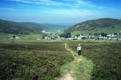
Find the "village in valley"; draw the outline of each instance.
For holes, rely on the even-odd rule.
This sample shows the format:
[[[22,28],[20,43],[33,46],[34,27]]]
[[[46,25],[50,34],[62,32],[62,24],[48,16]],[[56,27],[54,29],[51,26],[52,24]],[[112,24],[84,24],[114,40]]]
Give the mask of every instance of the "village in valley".
[[[35,40],[39,40],[37,41],[42,40],[88,40],[92,41],[101,40],[108,40],[121,41],[121,31],[118,33],[107,34],[105,33],[95,33],[93,34],[89,33],[89,35],[79,34],[73,35],[70,33],[66,33],[65,35],[64,31],[59,30],[56,32],[49,32],[45,30],[43,30],[42,29],[41,34],[37,34],[40,35],[42,34],[42,37],[36,36],[33,37],[35,38],[31,38],[31,36],[30,35],[26,35],[26,36],[30,36],[30,38],[27,39],[32,40],[30,39]],[[0,36],[0,40],[12,40],[13,39],[20,40],[24,39],[20,36],[18,35],[10,35],[12,36],[6,38],[4,37],[5,38],[1,37]]]
[[[78,35],[80,34],[76,35],[71,35],[73,34],[69,33],[64,34],[64,32],[59,30],[57,31],[59,32],[53,33],[48,32],[44,30],[41,32],[46,36],[43,36],[43,39],[46,40],[119,40],[120,42],[121,38],[121,31],[118,33],[109,34],[101,33],[97,33],[91,34],[91,32],[88,36],[84,36],[83,34]]]

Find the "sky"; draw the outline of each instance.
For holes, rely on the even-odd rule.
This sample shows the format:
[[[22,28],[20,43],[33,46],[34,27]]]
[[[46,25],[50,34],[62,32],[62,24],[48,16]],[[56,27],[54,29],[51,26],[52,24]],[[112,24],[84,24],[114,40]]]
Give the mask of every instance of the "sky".
[[[121,0],[0,0],[0,19],[9,20],[19,22],[29,22],[46,23],[69,23],[69,24],[82,22],[83,21],[95,19],[102,18],[112,18],[121,19]]]

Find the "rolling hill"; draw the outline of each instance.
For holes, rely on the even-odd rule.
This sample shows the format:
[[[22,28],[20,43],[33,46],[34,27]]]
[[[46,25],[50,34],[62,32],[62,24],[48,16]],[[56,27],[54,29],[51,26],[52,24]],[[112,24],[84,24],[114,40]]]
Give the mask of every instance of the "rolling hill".
[[[34,28],[38,28],[42,30],[45,30],[49,32],[57,32],[58,30],[62,30],[62,31],[68,28],[69,26],[70,28],[70,25],[62,24],[46,24],[42,23],[44,24],[40,23],[28,22],[21,22],[20,24]]]
[[[0,33],[13,34],[27,34],[34,33],[38,33],[42,30],[35,28],[29,27],[16,22],[3,20],[0,20]]]
[[[59,30],[63,31],[69,27],[70,27],[70,25],[62,24],[43,24],[31,22],[16,22],[4,20],[0,19],[0,33],[13,34],[26,34],[35,33],[39,33],[43,30],[45,30],[49,32],[57,32]]]
[[[72,34],[77,33],[83,34],[96,33],[102,33],[100,32],[109,33],[120,32],[121,30],[121,20],[119,19],[105,18],[100,18],[102,19],[91,20],[79,23],[71,27],[66,30],[65,29],[65,33],[74,33]]]
[[[45,29],[47,29],[47,27],[42,25],[42,24],[31,22],[21,22],[19,23],[25,26],[27,26],[33,28],[38,28],[42,30]]]

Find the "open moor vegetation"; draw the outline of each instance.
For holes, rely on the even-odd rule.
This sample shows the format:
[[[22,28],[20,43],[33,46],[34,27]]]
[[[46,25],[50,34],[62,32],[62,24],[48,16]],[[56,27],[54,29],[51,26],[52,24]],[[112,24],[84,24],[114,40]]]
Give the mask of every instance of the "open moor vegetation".
[[[64,64],[73,60],[73,57],[65,50],[64,43],[60,42],[42,42],[38,43],[27,43],[21,44],[23,43],[17,44],[0,44],[0,80],[33,80],[35,78],[39,78],[36,80],[53,80],[56,78],[54,77],[60,76],[60,67]]]
[[[79,43],[81,44],[82,48],[82,56],[83,56],[92,61],[94,66],[92,74],[89,74],[92,76],[91,80],[121,80],[121,43],[116,43],[100,42],[68,42],[68,44],[72,50],[76,51],[76,48]],[[81,70],[82,63],[81,65],[80,63],[80,71],[83,73],[84,70]],[[79,80],[81,80],[80,78]]]

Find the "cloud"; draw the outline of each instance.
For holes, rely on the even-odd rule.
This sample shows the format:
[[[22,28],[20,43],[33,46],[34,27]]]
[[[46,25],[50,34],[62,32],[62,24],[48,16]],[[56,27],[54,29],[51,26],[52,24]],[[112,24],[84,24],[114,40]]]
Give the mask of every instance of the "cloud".
[[[19,2],[26,3],[36,4],[47,5],[63,5],[63,3],[61,2],[59,2],[51,0],[8,0],[11,1]]]
[[[95,11],[86,10],[72,9],[68,10],[70,9],[59,9],[61,10],[56,10],[44,11],[43,14],[48,15],[54,16],[58,16],[69,17],[67,16],[72,17],[83,17],[94,16],[95,14],[99,14],[99,12]]]
[[[83,6],[90,7],[94,7],[98,8],[99,7],[100,9],[100,6],[95,6],[97,5],[90,3],[92,2],[81,0],[62,0],[58,1],[52,0],[10,0],[8,1],[13,1],[18,2],[32,4],[38,4],[50,6],[50,5],[55,6],[64,6],[77,7]]]
[[[96,18],[102,16],[101,14],[100,16],[100,12],[91,10],[87,10],[71,9],[52,9],[50,10],[46,10],[38,12],[34,12],[37,14],[32,15],[34,14],[30,15],[32,14],[23,14],[25,15],[21,14],[16,14],[10,13],[12,14],[8,13],[10,14],[9,16],[7,13],[2,15],[0,15],[1,18],[5,19],[9,19],[17,21],[22,21],[23,23],[23,21],[27,22],[25,21],[30,22],[34,22],[49,23],[77,23],[82,21]]]
[[[14,11],[16,9],[12,8],[0,8],[0,10],[4,10],[7,11],[5,10],[10,11]]]
[[[52,10],[43,12],[44,16],[43,14],[44,18],[41,18],[46,20],[47,18],[48,22],[52,22],[53,23],[55,22],[60,23],[58,22],[65,23],[76,23],[87,20],[96,18],[102,15],[101,14],[101,13],[97,11],[87,10],[72,9],[68,10],[69,9],[62,9],[58,10]]]

